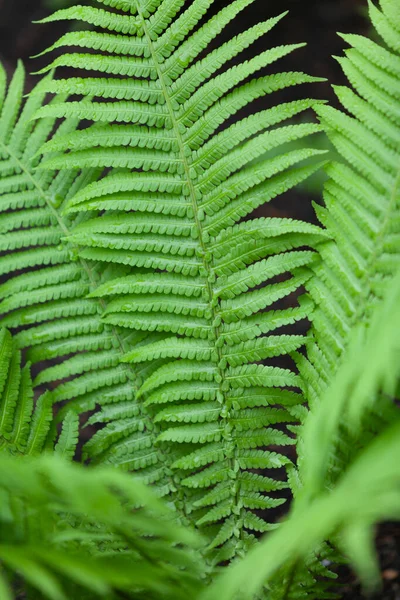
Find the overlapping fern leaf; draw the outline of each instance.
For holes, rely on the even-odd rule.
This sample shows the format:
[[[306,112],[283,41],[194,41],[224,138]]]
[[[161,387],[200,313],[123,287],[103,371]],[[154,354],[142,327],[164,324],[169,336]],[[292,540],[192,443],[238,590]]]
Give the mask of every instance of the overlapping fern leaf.
[[[120,421],[110,434],[114,442],[129,432],[129,443],[135,452],[129,455],[129,467],[151,481],[157,481],[161,493],[167,493],[172,489],[171,473],[163,455],[157,450],[151,422],[135,398],[141,374],[128,365],[120,364],[120,359],[134,342],[139,344],[144,335],[131,335],[128,343],[116,328],[104,324],[101,319],[104,302],[86,297],[108,275],[94,265],[78,257],[76,248],[66,239],[75,220],[61,214],[64,202],[98,176],[99,170],[90,168],[77,171],[39,170],[41,160],[35,155],[50,135],[56,142],[59,136],[72,135],[78,120],[67,120],[58,127],[53,116],[36,122],[32,117],[45,100],[46,80],[42,81],[31,94],[21,110],[24,82],[23,66],[19,65],[7,93],[3,70],[0,89],[2,101],[0,124],[0,223],[1,239],[0,272],[4,279],[0,287],[2,326],[13,331],[15,343],[33,365],[36,373],[33,384],[36,389],[51,389],[51,395],[40,403],[65,404],[58,416],[59,420],[69,411],[81,412],[94,409],[96,405],[108,405],[102,415],[103,422],[120,417]],[[119,274],[116,266],[112,275]],[[61,101],[58,97],[52,105]]]
[[[75,453],[78,436],[78,416],[72,412],[67,413],[62,424],[62,430],[57,442],[54,446],[57,431],[54,426],[52,401],[50,392],[45,393],[35,401],[29,363],[21,368],[21,354],[8,331],[0,329],[0,451],[18,455],[38,455],[46,450],[52,451],[67,458],[72,458]]]
[[[400,372],[400,345],[399,341],[400,319],[400,270],[388,283],[381,302],[373,306],[369,324],[360,322],[351,332],[345,359],[314,409],[308,413],[302,432],[298,476],[292,472],[299,486],[289,517],[279,530],[264,539],[244,560],[230,568],[201,596],[202,600],[216,600],[222,596],[227,600],[239,598],[250,600],[268,583],[270,593],[269,598],[319,598],[330,597],[318,592],[318,583],[307,590],[307,579],[303,575],[304,563],[325,539],[343,550],[357,573],[367,593],[375,590],[382,576],[374,549],[375,524],[384,520],[400,520],[400,473],[398,467],[400,456],[400,410],[398,406],[388,404],[380,413],[386,420],[377,436],[369,439],[365,437],[365,415],[381,405],[382,394],[393,398],[398,387]],[[347,431],[356,450],[348,464],[344,465],[333,483],[332,474],[337,468],[336,458],[343,430]]]
[[[79,94],[84,97],[41,108],[39,116],[89,119],[94,125],[49,142],[43,151],[63,153],[45,161],[44,167],[60,169],[112,167],[111,174],[77,192],[68,202],[69,213],[92,217],[75,227],[70,241],[86,248],[80,253],[84,259],[134,267],[133,273],[105,284],[90,296],[107,299],[104,323],[154,334],[153,341],[126,354],[124,363],[150,366],[164,361],[144,382],[137,395],[154,420],[159,443],[175,469],[178,488],[186,489],[181,506],[199,526],[208,526],[212,548],[220,546],[219,561],[241,553],[254,540],[250,532],[267,531],[272,527],[252,510],[267,510],[283,503],[278,493],[287,483],[253,472],[258,469],[279,469],[290,462],[284,453],[271,449],[294,443],[285,425],[296,422],[291,409],[302,401],[299,378],[292,370],[263,364],[263,360],[289,353],[303,345],[303,336],[282,334],[277,330],[311,314],[310,302],[277,311],[274,304],[299,289],[310,276],[309,266],[316,260],[312,250],[325,236],[317,227],[287,219],[261,218],[244,221],[256,208],[300,183],[318,168],[317,151],[307,146],[291,150],[289,142],[306,138],[321,129],[313,123],[293,124],[289,120],[314,104],[311,100],[296,101],[267,109],[242,119],[239,111],[256,99],[290,86],[315,80],[301,73],[283,73],[248,79],[298,46],[277,47],[230,68],[229,61],[278,23],[280,17],[259,24],[206,54],[208,44],[253,0],[235,0],[210,19],[206,14],[213,0],[104,0],[102,8],[78,6],[58,12],[46,21],[77,19],[98,29],[69,33],[53,46],[59,48],[78,47],[88,52],[66,52],[48,67],[74,66],[89,71],[89,76],[52,80],[44,88],[51,93]],[[117,465],[134,454],[129,431],[117,443],[105,428],[86,445],[87,454]],[[109,429],[120,427],[117,411],[108,411],[104,419],[113,419]]]
[[[321,249],[322,260],[315,268],[316,275],[307,283],[312,299],[318,307],[313,315],[312,334],[308,348],[308,361],[300,361],[301,372],[308,385],[307,397],[311,406],[331,380],[348,345],[349,335],[358,322],[368,323],[372,309],[381,298],[400,263],[400,26],[398,2],[394,0],[381,0],[379,8],[370,2],[370,19],[382,41],[379,43],[358,35],[344,35],[344,40],[351,46],[338,61],[353,87],[336,87],[335,91],[347,113],[327,106],[315,107],[325,130],[343,160],[330,165],[327,170],[329,176],[324,193],[325,207],[317,207],[317,213],[333,241]]]

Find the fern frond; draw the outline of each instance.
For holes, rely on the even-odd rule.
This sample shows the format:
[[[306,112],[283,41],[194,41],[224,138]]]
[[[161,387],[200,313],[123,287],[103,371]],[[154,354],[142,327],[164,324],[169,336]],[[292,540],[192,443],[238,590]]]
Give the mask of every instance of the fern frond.
[[[64,423],[57,451],[66,456],[73,455],[77,419],[69,411],[81,412],[92,411],[97,405],[109,404],[120,399],[129,400],[135,405],[135,394],[141,376],[131,367],[118,364],[130,347],[120,332],[102,322],[101,317],[105,303],[97,297],[87,299],[88,294],[108,278],[102,276],[102,270],[78,257],[78,250],[67,238],[75,221],[62,214],[65,201],[99,176],[99,169],[80,169],[74,172],[38,169],[42,162],[36,153],[56,128],[52,140],[56,143],[59,136],[73,135],[78,121],[66,121],[57,127],[54,118],[34,122],[31,117],[45,101],[46,83],[41,81],[23,105],[22,99],[24,80],[23,68],[20,64],[7,93],[5,79],[1,91],[5,98],[1,114],[0,151],[0,220],[1,242],[0,273],[7,276],[0,286],[0,311],[3,325],[14,332],[14,343],[35,367],[36,375],[32,386],[41,392],[51,389],[51,396],[44,395],[39,399],[33,416],[32,392],[28,365],[24,367],[20,383],[20,360],[14,352],[8,375],[10,382],[3,400],[1,434],[6,441],[10,439],[18,451],[37,453],[44,448],[52,417],[52,405],[68,401],[59,413],[58,419]],[[157,470],[165,460],[158,451],[148,464],[144,461],[138,470],[153,465]],[[161,472],[167,479],[160,479],[165,490],[170,472],[161,466]],[[160,216],[160,231],[169,226]],[[151,428],[151,420],[145,415],[146,427]],[[26,389],[20,399],[17,394]],[[153,434],[153,446],[157,437]]]
[[[264,359],[289,353],[302,345],[302,337],[262,336],[310,315],[310,305],[257,314],[300,288],[310,276],[316,257],[315,248],[327,240],[321,229],[290,220],[260,219],[239,223],[256,208],[297,185],[320,167],[315,149],[307,146],[308,138],[321,130],[316,124],[293,124],[290,120],[314,105],[310,99],[282,104],[226,126],[227,121],[254,100],[284,88],[317,80],[300,73],[265,75],[246,83],[247,79],[302,45],[273,48],[231,67],[228,62],[275,26],[282,16],[254,26],[214,50],[202,54],[221,30],[253,0],[235,0],[207,21],[206,15],[211,0],[197,0],[187,5],[180,0],[137,1],[112,3],[120,12],[76,7],[56,13],[48,21],[75,18],[97,24],[109,38],[80,34],[91,54],[67,53],[44,70],[70,65],[100,72],[95,91],[93,77],[57,79],[43,87],[51,93],[78,93],[84,98],[43,107],[37,113],[41,118],[88,118],[94,125],[44,145],[45,167],[67,169],[94,166],[115,168],[110,174],[78,191],[68,202],[68,214],[90,217],[73,230],[70,242],[84,248],[79,255],[85,260],[136,267],[134,273],[101,285],[91,296],[108,300],[103,321],[109,325],[158,334],[152,343],[141,345],[126,354],[123,361],[148,369],[138,395],[157,426],[158,447],[169,450],[177,481],[197,482],[198,495],[192,495],[192,483],[181,491],[182,508],[200,527],[214,523],[220,560],[227,560],[255,541],[251,531],[267,530],[270,526],[251,514],[252,509],[274,507],[282,502],[269,496],[263,479],[253,478],[251,490],[243,482],[252,468],[280,468],[290,463],[285,455],[261,447],[293,443],[289,433],[265,426],[297,423],[292,405],[301,404],[301,396],[284,388],[298,388],[301,382],[292,371],[258,363]],[[109,422],[86,446],[86,453],[98,460],[126,466],[156,452],[138,432],[137,416]],[[201,477],[202,468],[221,470],[230,465],[222,480],[214,481]],[[132,42],[132,56],[120,56],[122,27]],[[55,46],[69,48],[76,36],[61,39]],[[108,77],[118,63],[117,77]],[[55,158],[46,155],[55,151],[62,153]],[[99,219],[92,210],[105,211]],[[127,127],[114,123],[128,121]]]
[[[388,47],[358,35],[342,36],[351,47],[338,60],[353,87],[336,87],[335,90],[347,113],[327,106],[317,106],[316,110],[329,137],[338,151],[342,161],[329,165],[327,172],[329,177],[324,190],[325,207],[317,207],[317,214],[333,241],[321,247],[321,261],[315,268],[315,276],[305,283],[317,308],[313,316],[312,334],[308,348],[309,363],[299,356],[299,366],[307,385],[308,402],[312,405],[330,382],[348,346],[349,337],[357,322],[368,322],[375,303],[380,301],[388,284],[399,267],[400,233],[398,215],[400,204],[400,171],[398,101],[400,90],[399,52],[400,36],[397,25],[395,3],[382,0],[380,10],[370,2],[370,15],[373,25]]]

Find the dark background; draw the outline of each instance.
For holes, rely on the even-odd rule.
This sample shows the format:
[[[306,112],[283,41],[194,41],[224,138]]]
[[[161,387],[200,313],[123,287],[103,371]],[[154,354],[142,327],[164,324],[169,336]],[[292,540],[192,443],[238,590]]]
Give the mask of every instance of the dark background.
[[[369,34],[369,26],[366,17],[367,0],[256,0],[227,30],[224,36],[229,37],[251,25],[289,10],[289,15],[275,29],[252,46],[249,51],[251,55],[274,45],[307,42],[307,47],[299,50],[279,63],[279,70],[293,70],[304,71],[311,75],[328,78],[329,83],[317,83],[308,87],[307,93],[310,97],[328,99],[332,104],[337,103],[330,84],[344,84],[345,80],[338,65],[332,56],[342,54],[345,43],[335,32]],[[72,4],[72,0],[0,0],[0,59],[9,74],[14,70],[17,59],[22,59],[29,74],[48,64],[50,57],[30,58],[49,46],[65,32],[66,23],[39,25],[31,23],[48,15],[52,10]],[[400,600],[400,527],[387,524],[380,528],[377,539],[382,569],[383,590],[374,597],[380,600]],[[311,192],[302,197],[295,193],[284,208],[275,210],[283,216],[288,210],[289,216],[312,220],[310,196],[315,197]],[[346,568],[339,572],[339,581],[343,586],[339,594],[343,600],[357,600],[364,598],[354,578]],[[229,0],[215,0],[212,13],[223,7]],[[28,75],[27,88],[31,89],[37,79],[34,75]],[[287,100],[292,99],[290,91]]]

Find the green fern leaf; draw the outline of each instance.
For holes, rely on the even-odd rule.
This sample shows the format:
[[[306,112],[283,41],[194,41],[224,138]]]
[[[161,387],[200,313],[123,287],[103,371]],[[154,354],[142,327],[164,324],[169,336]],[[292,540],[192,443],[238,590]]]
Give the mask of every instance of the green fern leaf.
[[[277,423],[295,424],[297,417],[273,406],[301,404],[301,396],[284,388],[301,386],[299,378],[291,371],[257,363],[265,359],[291,353],[303,344],[301,336],[262,336],[310,315],[310,305],[259,313],[299,289],[311,275],[318,246],[328,238],[321,229],[290,220],[256,219],[241,223],[255,208],[292,188],[319,168],[316,149],[306,147],[308,138],[321,130],[316,124],[293,124],[289,121],[315,104],[310,100],[289,102],[263,111],[219,130],[220,126],[255,99],[290,86],[316,80],[299,73],[266,75],[246,83],[246,79],[302,45],[284,46],[266,50],[258,56],[230,67],[229,62],[277,24],[282,16],[254,26],[214,50],[202,54],[221,30],[253,0],[236,0],[207,20],[210,0],[196,0],[187,6],[180,0],[135,1],[131,2],[99,2],[120,12],[76,7],[55,13],[48,21],[76,18],[99,26],[103,32],[65,35],[53,48],[71,48],[72,42],[93,52],[84,55],[68,51],[44,70],[73,66],[98,71],[101,78],[60,78],[42,85],[50,93],[80,94],[84,99],[43,106],[37,113],[40,118],[86,118],[94,123],[87,128],[49,142],[43,147],[47,169],[112,168],[112,173],[78,191],[68,202],[68,214],[90,217],[75,227],[68,241],[83,248],[80,255],[85,261],[134,266],[133,274],[103,284],[89,296],[108,301],[102,321],[110,326],[158,334],[153,341],[128,351],[122,361],[147,369],[138,395],[156,424],[159,450],[169,448],[177,478],[196,482],[204,498],[213,498],[215,481],[201,478],[201,467],[221,469],[220,462],[228,462],[237,490],[210,507],[209,516],[201,515],[202,498],[191,499],[188,486],[185,511],[199,524],[229,520],[233,514],[240,536],[223,534],[225,550],[232,558],[241,545],[255,541],[246,531],[253,521],[242,517],[253,508],[270,508],[281,502],[269,498],[262,479],[254,478],[251,490],[240,485],[241,472],[255,468],[278,468],[289,463],[284,455],[258,449],[268,445],[293,443],[288,433],[262,427]],[[141,448],[140,436],[125,423],[126,405],[121,410],[104,414],[108,424],[86,446],[87,455],[128,466],[142,454],[144,463],[154,460],[154,448]],[[121,31],[132,44],[131,52],[123,46]],[[299,140],[305,147],[290,149],[290,143]],[[249,414],[238,415],[240,402]],[[105,211],[99,219],[92,211]]]
[[[100,170],[80,168],[75,172],[37,169],[43,164],[37,152],[52,134],[53,143],[76,133],[77,120],[66,121],[53,131],[56,121],[52,118],[36,121],[31,118],[45,102],[47,81],[43,79],[23,104],[24,70],[20,63],[7,92],[5,76],[1,78],[1,95],[5,97],[0,116],[0,212],[1,250],[7,253],[0,258],[0,273],[6,276],[0,287],[0,308],[2,326],[14,331],[14,342],[9,341],[9,334],[3,333],[0,379],[1,406],[0,430],[2,442],[20,452],[34,454],[41,452],[56,435],[53,421],[53,404],[68,401],[56,417],[64,424],[56,451],[71,457],[74,451],[77,418],[68,411],[82,412],[123,399],[135,403],[135,393],[140,376],[132,366],[120,366],[119,361],[129,348],[123,335],[102,322],[103,301],[97,297],[85,298],[107,279],[99,269],[78,257],[77,248],[64,238],[70,234],[74,219],[62,215],[65,201],[98,177]],[[29,365],[20,370],[19,349],[35,367],[36,375],[33,385],[36,390],[52,389],[51,395],[41,395],[33,411],[33,396]],[[175,231],[175,227],[160,216],[160,231]],[[47,106],[53,106],[66,98],[60,95]],[[57,154],[52,151],[50,160],[57,161]],[[165,462],[160,452],[157,460]],[[160,487],[166,486],[161,476]],[[158,436],[154,433],[153,444]]]
[[[400,87],[399,53],[400,33],[395,19],[398,15],[395,2],[382,0],[380,10],[370,3],[370,15],[372,23],[389,48],[358,35],[343,36],[350,47],[339,61],[353,88],[340,87],[334,89],[348,114],[327,106],[315,107],[321,122],[343,161],[328,166],[327,171],[329,177],[324,190],[325,208],[318,208],[317,213],[332,241],[320,247],[322,260],[315,268],[315,276],[307,281],[306,286],[316,306],[308,349],[308,363],[300,355],[298,362],[303,378],[307,383],[307,397],[311,407],[332,379],[348,346],[349,337],[356,324],[369,322],[373,306],[381,300],[389,283],[399,268],[400,229],[397,217],[400,205],[400,172],[398,102]]]

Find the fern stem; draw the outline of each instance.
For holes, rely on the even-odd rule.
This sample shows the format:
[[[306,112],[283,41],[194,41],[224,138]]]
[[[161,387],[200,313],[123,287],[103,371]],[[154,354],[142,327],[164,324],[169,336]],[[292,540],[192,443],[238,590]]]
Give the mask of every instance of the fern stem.
[[[240,517],[239,498],[239,485],[236,484],[237,474],[235,467],[235,453],[230,458],[227,448],[232,440],[229,424],[230,404],[222,386],[225,376],[225,370],[220,367],[223,357],[221,347],[216,343],[220,336],[220,330],[218,326],[219,315],[214,302],[214,291],[212,285],[213,277],[212,258],[207,261],[207,251],[194,184],[190,172],[190,165],[185,150],[184,142],[179,129],[179,123],[176,117],[160,63],[140,5],[140,0],[136,0],[137,10],[149,48],[150,54],[155,65],[158,77],[176,138],[185,174],[185,179],[189,189],[195,223],[202,254],[202,261],[205,273],[204,284],[207,291],[208,300],[211,316],[213,337],[218,358],[217,368],[218,372],[218,383],[221,400],[220,402],[224,409],[224,416],[219,416],[224,424],[224,447],[225,455],[231,471],[234,476],[233,482],[236,491],[234,496],[232,513],[236,516],[238,522]],[[239,527],[240,534],[238,539],[242,540],[243,527]],[[179,490],[184,490],[182,485]]]

